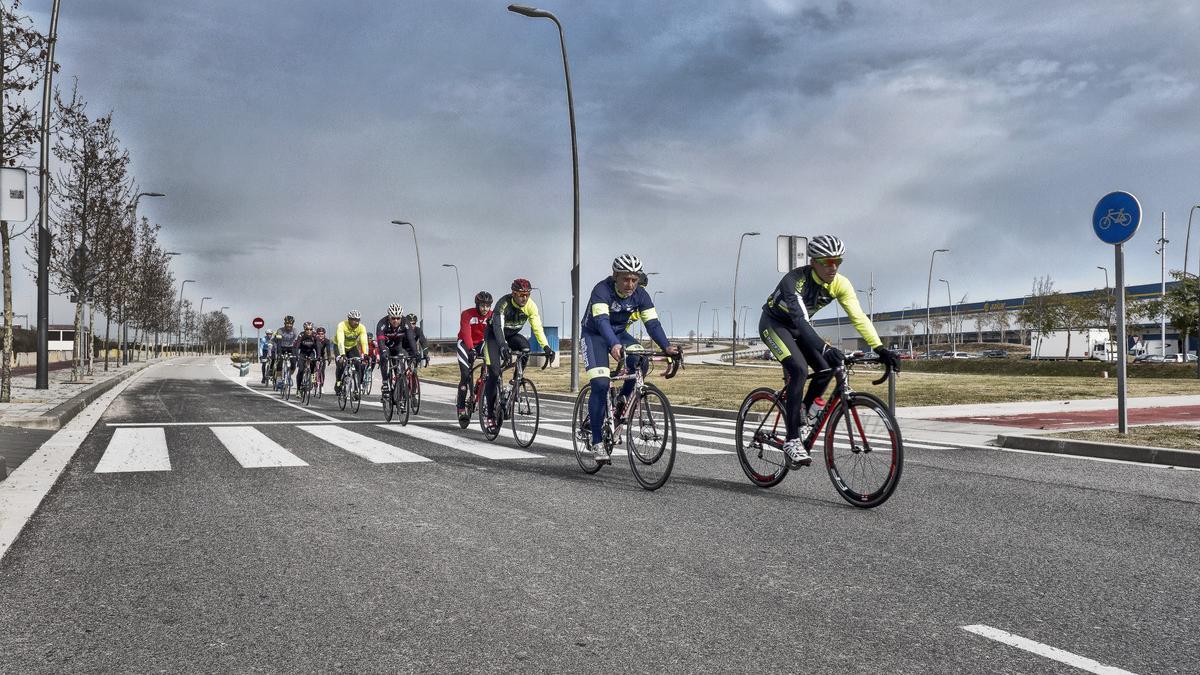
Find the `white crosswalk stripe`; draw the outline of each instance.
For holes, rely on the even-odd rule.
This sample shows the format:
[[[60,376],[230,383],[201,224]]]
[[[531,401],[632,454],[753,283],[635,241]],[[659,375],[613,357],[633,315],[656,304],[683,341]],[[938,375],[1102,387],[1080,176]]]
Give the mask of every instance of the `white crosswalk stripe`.
[[[496,444],[488,443],[471,438],[425,428],[413,426],[404,426],[381,424],[379,428],[429,441],[451,448],[489,459],[499,460],[514,459],[540,458],[543,456]]]
[[[298,428],[329,443],[361,457],[373,463],[429,462],[428,458],[416,454],[340,427],[315,425],[302,425]]]
[[[701,455],[709,455],[732,454],[732,451],[687,444],[677,443],[675,448],[681,453]],[[571,427],[558,425],[544,424],[540,426],[543,429],[569,434],[571,433]],[[690,434],[686,437],[702,440],[711,440],[706,437],[699,436],[699,435]],[[676,432],[679,437],[685,437],[682,433]]]
[[[117,428],[94,472],[103,473],[152,471],[170,471],[171,467],[164,429],[160,428]]]
[[[297,466],[307,466],[307,463],[287,450],[258,430],[249,426],[235,426],[233,427],[210,427],[211,430],[235,459],[245,468]]]

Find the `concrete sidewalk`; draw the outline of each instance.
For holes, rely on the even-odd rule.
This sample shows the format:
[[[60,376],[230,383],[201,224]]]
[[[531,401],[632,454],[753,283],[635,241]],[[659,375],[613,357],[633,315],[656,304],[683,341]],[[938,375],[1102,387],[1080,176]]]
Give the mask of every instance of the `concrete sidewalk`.
[[[107,372],[98,363],[91,376],[84,377],[82,382],[71,382],[71,369],[49,371],[49,389],[40,390],[35,388],[36,378],[34,374],[15,376],[12,382],[11,403],[0,403],[0,427],[13,427],[43,429],[57,429],[73,415],[68,406],[72,401],[77,401],[90,392],[107,390],[113,381],[120,380],[150,365],[161,362],[166,359],[153,359],[122,366],[111,365]]]

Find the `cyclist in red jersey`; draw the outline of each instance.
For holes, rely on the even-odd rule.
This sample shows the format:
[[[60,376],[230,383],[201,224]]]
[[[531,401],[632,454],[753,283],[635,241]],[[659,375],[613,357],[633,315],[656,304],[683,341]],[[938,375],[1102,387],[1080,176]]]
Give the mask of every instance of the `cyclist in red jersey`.
[[[458,362],[460,369],[460,380],[457,399],[457,413],[461,418],[466,414],[465,403],[466,392],[471,385],[470,376],[474,359],[482,353],[484,333],[492,314],[491,308],[493,301],[492,295],[486,291],[481,291],[475,295],[475,306],[462,312],[460,318],[460,330],[458,334],[457,351]]]

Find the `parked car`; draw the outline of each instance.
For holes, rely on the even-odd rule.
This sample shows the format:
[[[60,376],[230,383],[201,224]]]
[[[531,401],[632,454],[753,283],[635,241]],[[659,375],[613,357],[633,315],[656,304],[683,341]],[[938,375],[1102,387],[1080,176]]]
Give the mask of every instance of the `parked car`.
[[[1009,354],[1006,350],[1000,349],[983,350],[980,355],[986,358],[1008,358]]]
[[[949,359],[972,359],[979,358],[975,355],[967,352],[955,351],[953,352],[945,352],[942,358]]]
[[[1144,354],[1134,358],[1134,363],[1144,363],[1157,364],[1166,363],[1167,361],[1164,357],[1158,354]]]

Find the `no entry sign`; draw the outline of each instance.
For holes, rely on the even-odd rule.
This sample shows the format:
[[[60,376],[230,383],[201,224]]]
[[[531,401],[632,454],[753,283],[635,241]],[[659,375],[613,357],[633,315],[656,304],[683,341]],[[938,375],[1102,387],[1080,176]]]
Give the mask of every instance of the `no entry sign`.
[[[264,320],[260,317],[253,318],[252,324],[255,329],[261,329],[265,324]]]

